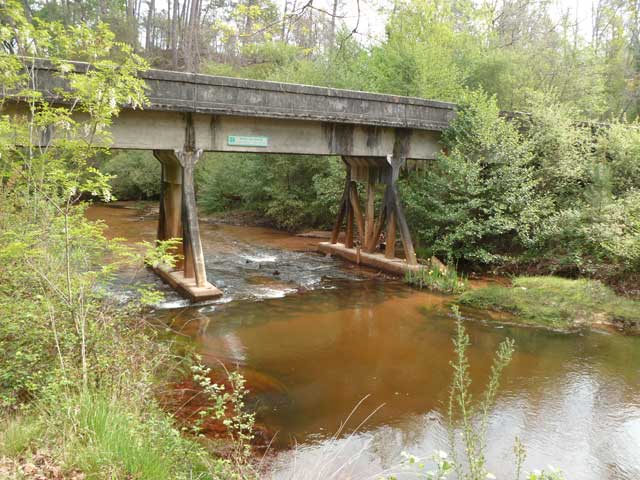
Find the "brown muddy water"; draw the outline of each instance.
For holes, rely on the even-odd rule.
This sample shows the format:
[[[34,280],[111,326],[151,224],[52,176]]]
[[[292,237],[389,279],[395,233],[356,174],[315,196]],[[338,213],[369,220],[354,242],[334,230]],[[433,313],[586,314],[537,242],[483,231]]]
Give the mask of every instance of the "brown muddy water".
[[[395,473],[403,451],[427,457],[436,449],[447,449],[446,415],[454,325],[447,306],[452,298],[411,290],[397,280],[385,278],[312,252],[317,240],[292,236],[262,228],[201,224],[208,277],[226,293],[218,302],[190,305],[162,286],[168,298],[151,313],[191,342],[213,368],[219,361],[238,366],[247,378],[258,421],[276,435],[270,470],[264,478],[379,478],[380,472]],[[487,446],[488,468],[500,478],[513,478],[513,440],[518,436],[526,448],[525,471],[552,466],[561,468],[568,480],[640,479],[640,338],[600,332],[572,335],[492,324],[487,313],[465,311],[474,320],[465,322],[473,345],[469,351],[474,395],[479,394],[487,377],[493,352],[504,337],[514,337],[517,349],[490,415]],[[154,239],[157,219],[143,219],[135,210],[92,206],[87,216],[103,219],[109,226],[108,234],[136,241]],[[128,271],[113,287],[114,294],[127,298]],[[160,285],[153,275],[144,271],[137,276]],[[402,473],[399,478],[416,478]]]

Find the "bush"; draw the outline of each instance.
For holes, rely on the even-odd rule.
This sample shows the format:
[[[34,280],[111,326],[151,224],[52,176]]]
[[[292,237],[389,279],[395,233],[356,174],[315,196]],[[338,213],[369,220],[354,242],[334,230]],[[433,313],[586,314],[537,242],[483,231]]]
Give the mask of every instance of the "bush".
[[[159,197],[161,178],[161,166],[159,161],[153,157],[152,152],[132,151],[120,152],[109,158],[102,164],[101,169],[105,173],[113,176],[111,183],[114,196],[120,200],[139,200]]]
[[[586,201],[587,188],[597,182],[599,164],[594,149],[596,141],[590,126],[577,121],[578,115],[576,111],[562,104],[552,95],[537,94],[531,93],[531,98],[528,108],[529,114],[519,118],[532,156],[531,164],[535,167],[536,195],[547,197],[550,203],[549,207],[556,211],[571,207],[579,206]]]
[[[338,207],[344,180],[344,168],[338,159],[312,156],[272,155],[264,157],[250,154],[227,154],[223,157],[216,154],[204,158],[198,170],[199,200],[205,212],[223,212],[231,209],[250,210],[264,216],[277,227],[291,231],[310,226],[325,227],[332,224]]]
[[[629,191],[640,188],[640,126],[637,122],[632,124],[627,124],[615,121],[601,130],[598,139],[598,157],[601,163],[606,162],[611,172],[611,178],[612,194],[617,196],[622,195]]]
[[[528,250],[521,260],[526,263],[543,264],[546,271],[570,274],[584,274],[607,279],[636,270],[638,266],[639,233],[638,190],[640,186],[640,163],[637,156],[640,151],[640,133],[635,125],[627,125],[615,122],[609,126],[577,124],[575,111],[560,104],[553,97],[535,95],[531,103],[531,114],[524,119],[523,125],[531,145],[534,159],[537,197],[545,198],[549,207],[547,217],[539,224],[527,245]]]
[[[459,107],[457,116],[443,136],[443,142],[448,153],[439,154],[434,164],[420,174],[406,180],[402,186],[410,225],[414,227],[417,243],[427,245],[436,256],[457,262],[461,261],[480,266],[500,264],[523,250],[534,228],[544,215],[545,200],[535,195],[536,181],[531,163],[532,157],[529,143],[523,138],[514,124],[500,117],[495,99],[480,91],[469,93]]]
[[[523,257],[523,261],[544,263],[546,270],[552,272],[589,275],[609,279],[637,271],[640,265],[640,191],[631,191],[619,198],[612,198],[605,205],[568,208],[554,213],[539,229],[529,252]]]

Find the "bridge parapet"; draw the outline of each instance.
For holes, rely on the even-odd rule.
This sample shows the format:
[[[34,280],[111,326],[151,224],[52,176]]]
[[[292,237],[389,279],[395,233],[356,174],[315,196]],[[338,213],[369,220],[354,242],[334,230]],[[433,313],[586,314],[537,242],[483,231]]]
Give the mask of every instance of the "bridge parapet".
[[[397,127],[434,131],[443,131],[455,115],[455,104],[417,98],[293,84],[159,70],[149,70],[139,74],[147,82],[150,104],[144,109],[149,110],[171,112],[183,112],[250,117],[261,117],[354,124],[366,126]],[[55,89],[64,88],[65,83],[57,74],[59,69],[49,61],[37,59],[34,64],[36,72],[36,87],[43,92],[48,100],[56,101]],[[82,62],[70,62],[80,74],[91,68],[89,64]]]

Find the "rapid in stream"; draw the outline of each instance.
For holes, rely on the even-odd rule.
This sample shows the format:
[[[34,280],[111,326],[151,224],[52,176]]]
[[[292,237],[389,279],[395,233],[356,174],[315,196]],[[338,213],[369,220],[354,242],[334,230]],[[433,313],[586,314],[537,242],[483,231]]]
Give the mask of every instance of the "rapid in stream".
[[[189,338],[208,365],[215,366],[220,361],[238,366],[246,377],[259,423],[275,435],[271,478],[331,478],[370,478],[397,463],[403,451],[429,457],[434,450],[447,448],[446,418],[455,325],[448,306],[451,297],[416,291],[397,281],[313,252],[318,239],[297,237],[263,228],[200,224],[209,280],[224,291],[222,299],[193,306],[162,285],[151,273],[143,272],[144,279],[158,284],[168,297],[151,315]],[[507,370],[490,417],[487,444],[488,468],[499,478],[513,478],[514,440],[518,436],[526,449],[525,471],[552,466],[561,468],[568,480],[640,480],[640,339],[604,332],[564,334],[535,329],[504,326],[489,322],[487,313],[464,311],[473,321],[464,322],[473,343],[469,351],[474,397],[479,395],[489,374],[493,352],[505,337],[515,338],[516,354]],[[107,234],[135,241],[155,239],[157,219],[141,217],[137,210],[96,205],[89,208],[88,217],[103,219],[109,227]]]

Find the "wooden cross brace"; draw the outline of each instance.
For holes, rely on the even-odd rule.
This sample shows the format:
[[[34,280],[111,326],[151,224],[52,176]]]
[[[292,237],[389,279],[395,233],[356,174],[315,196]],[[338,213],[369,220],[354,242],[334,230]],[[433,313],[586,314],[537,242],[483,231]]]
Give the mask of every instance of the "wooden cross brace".
[[[395,250],[396,228],[399,229],[407,264],[416,265],[417,261],[407,222],[401,205],[397,182],[403,161],[402,157],[390,155],[385,162],[380,159],[370,159],[370,166],[363,165],[362,159],[358,160],[358,170],[361,174],[364,168],[367,172],[367,193],[365,211],[362,210],[356,181],[352,179],[352,164],[349,158],[343,158],[347,170],[344,189],[337,218],[332,232],[331,243],[337,243],[342,224],[346,217],[345,247],[353,249],[353,224],[355,220],[360,245],[365,252],[375,252],[380,241],[382,231],[386,224],[386,238],[385,257],[390,258],[395,258]],[[379,177],[383,177],[384,193],[377,218],[375,218],[376,188]],[[381,168],[385,174],[380,175]]]

